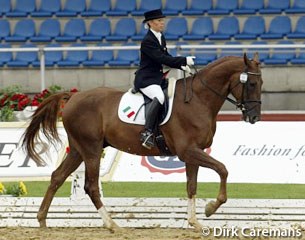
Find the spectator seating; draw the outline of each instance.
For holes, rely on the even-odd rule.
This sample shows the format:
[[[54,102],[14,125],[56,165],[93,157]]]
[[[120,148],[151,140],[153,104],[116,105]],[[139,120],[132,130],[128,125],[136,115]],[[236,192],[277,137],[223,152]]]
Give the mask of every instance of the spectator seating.
[[[238,8],[233,10],[233,13],[236,14],[254,14],[258,12],[259,10],[264,8],[264,0],[254,0],[256,1],[250,0],[242,0],[241,6]]]
[[[55,40],[58,42],[74,42],[82,36],[84,36],[86,32],[86,29],[84,20],[80,18],[72,18],[65,24],[63,33],[59,36],[55,37]]]
[[[26,42],[27,40],[35,35],[35,22],[31,19],[23,19],[19,21],[16,24],[13,34],[10,36],[5,37],[5,41],[8,42]]]
[[[280,14],[290,7],[290,0],[268,0],[267,2],[267,6],[265,6],[265,8],[259,10],[259,13],[262,14]]]
[[[139,62],[139,50],[118,50],[117,55],[114,60],[111,60],[108,62],[109,66],[124,66],[137,65]],[[126,46],[136,46],[136,44],[134,43],[127,43],[123,45]]]
[[[292,59],[296,57],[295,53],[295,49],[291,48],[276,48],[273,50],[275,50],[270,56],[269,58],[264,60],[264,63],[268,65],[272,64],[273,65],[279,65],[277,64],[285,65]],[[289,40],[282,40],[278,41],[278,44],[293,44],[293,42]]]
[[[216,32],[212,34],[210,34],[208,38],[211,40],[229,40],[235,35],[239,33],[239,24],[238,20],[235,16],[225,17],[221,19],[218,25]]]
[[[130,13],[136,9],[136,0],[116,0],[114,8],[113,8],[105,13],[107,14],[105,15],[110,16],[126,16]]]
[[[295,56],[297,57],[293,58],[290,60],[291,64],[305,64],[305,50],[303,47],[301,50],[300,48],[300,52]]]
[[[141,41],[147,32],[148,31],[145,27],[145,24],[141,24],[141,28],[140,29],[137,33],[136,35],[131,36],[131,39],[134,41]]]
[[[240,40],[247,40],[251,39],[252,40],[257,39],[260,35],[265,33],[265,21],[263,17],[259,16],[250,16],[245,20],[243,31],[240,33],[235,35],[235,39]]]
[[[141,0],[139,8],[132,11],[131,12],[132,15],[135,16],[143,16],[144,14],[144,12],[155,9],[159,9],[162,8],[162,1],[160,0]]]
[[[207,37],[214,32],[213,27],[213,23],[211,18],[209,17],[198,17],[193,23],[191,30],[189,34],[183,35],[183,40],[202,40]]]
[[[205,65],[212,61],[216,60],[217,56],[217,49],[215,48],[211,48],[207,49],[195,49],[195,57],[196,55],[195,63],[199,65]],[[214,43],[212,42],[201,42],[200,45],[214,45]]]
[[[85,11],[86,7],[86,1],[84,0],[66,0],[65,3],[64,7],[60,11],[56,12],[56,16],[59,17],[75,17],[80,14],[80,13]]]
[[[53,1],[47,0],[41,0],[40,5],[35,12],[31,12],[31,16],[34,17],[51,17],[61,10],[61,0],[51,0]]]
[[[187,26],[187,22],[185,18],[177,17],[176,18],[172,18],[168,21],[166,29],[164,33],[166,39],[169,40],[179,40],[179,38],[180,38],[188,32]]]
[[[113,61],[114,59],[114,55],[113,50],[97,50],[92,52],[91,58],[83,62],[83,65],[86,66],[90,67],[99,66],[103,66],[107,64],[108,64],[109,61]],[[107,43],[100,43],[96,45],[99,46],[111,46],[111,44]]]
[[[117,23],[115,27],[114,32],[110,34],[112,35],[106,36],[106,40],[109,41],[126,41],[132,36],[136,34],[136,23],[134,19],[132,18],[121,18]]]
[[[291,33],[288,33],[287,36],[288,39],[304,39],[305,37],[305,16],[301,16],[297,21],[295,30]]]
[[[208,10],[212,9],[213,4],[212,0],[203,0],[205,1],[199,0],[192,0],[190,5],[187,9],[182,11],[182,14],[185,15],[202,15],[208,11]]]
[[[48,67],[52,67],[56,66],[57,62],[62,61],[63,57],[63,52],[61,51],[45,51],[45,66]],[[61,47],[61,44],[56,43],[46,44],[46,48],[51,47]],[[33,62],[32,63],[33,67],[40,67],[40,61],[35,61]]]
[[[63,60],[57,62],[57,65],[60,67],[76,67],[80,66],[83,62],[88,60],[88,50],[74,50],[76,51],[69,50],[71,51],[67,51],[66,55],[63,59]],[[82,47],[86,46],[86,44],[80,43],[74,43],[70,45],[72,46],[70,47]]]
[[[13,53],[11,52],[0,52],[0,66],[2,67],[13,59]],[[11,48],[11,45],[7,43],[3,43],[5,44],[0,44],[0,48]]]
[[[265,59],[269,58],[269,49],[261,48],[252,48],[247,50],[248,57],[253,58],[254,53],[257,52],[258,52],[259,56],[259,61],[263,63],[265,60]],[[267,41],[254,41],[250,44],[255,45],[264,45],[268,44]]]
[[[222,49],[221,54],[220,52],[219,57],[232,56],[242,56],[243,52],[243,51],[242,47],[238,47],[236,48]],[[239,45],[242,43],[238,41],[228,41],[230,42],[226,42],[225,45]]]
[[[105,18],[96,18],[91,22],[88,33],[85,35],[80,37],[80,40],[85,42],[92,41],[102,41],[105,37],[110,35],[111,31],[111,24],[109,19]]]
[[[8,20],[4,19],[0,19],[0,40],[4,39],[9,36],[10,36],[10,24]]]
[[[208,14],[213,15],[226,15],[233,11],[233,10],[238,8],[238,0],[217,0],[214,8],[210,10],[208,10]]]
[[[54,39],[60,35],[60,24],[59,20],[51,18],[49,19],[47,19],[42,22],[38,31],[38,34],[34,36],[31,37],[31,41],[34,42],[50,42]]]
[[[11,7],[11,1],[9,0],[0,0],[0,16],[6,15],[6,14],[12,10]]]
[[[86,17],[102,16],[104,14],[108,11],[110,11],[111,7],[111,0],[90,0],[88,6],[85,11],[81,12],[81,16]]]
[[[7,62],[7,66],[15,68],[16,67],[30,67],[33,62],[38,61],[38,55],[37,51],[32,51],[34,52],[28,51],[30,52],[17,52],[15,56],[12,60]],[[38,47],[35,45],[30,43],[26,43],[20,46],[22,48],[33,48]]]
[[[34,0],[16,0],[15,5],[15,6],[11,11],[6,13],[6,16],[9,17],[27,17],[30,13],[35,11],[36,9],[36,1]]]
[[[163,14],[167,16],[172,15],[177,15],[182,12],[182,11],[186,9],[187,5],[187,0],[166,0],[165,5],[162,10]]]
[[[166,0],[166,2],[164,8],[162,10],[163,14],[166,15],[177,15],[187,8],[187,0]]]
[[[291,33],[291,29],[292,29],[291,25],[291,21],[289,17],[287,16],[276,16],[271,20],[269,30],[264,34],[262,34],[260,35],[261,39],[281,39],[288,34]]]
[[[292,5],[291,8],[286,9],[285,12],[288,14],[294,14],[305,13],[305,0],[294,0]]]

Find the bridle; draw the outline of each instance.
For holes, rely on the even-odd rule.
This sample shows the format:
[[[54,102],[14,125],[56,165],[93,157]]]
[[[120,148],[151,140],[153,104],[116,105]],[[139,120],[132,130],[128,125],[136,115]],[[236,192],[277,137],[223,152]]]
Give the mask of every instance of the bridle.
[[[255,109],[255,105],[250,108],[247,108],[246,105],[248,103],[254,103],[261,104],[261,100],[253,100],[249,99],[245,100],[245,93],[247,93],[250,82],[250,81],[241,82],[240,80],[228,91],[230,92],[236,87],[240,84],[243,84],[242,88],[242,92],[241,101],[239,102],[227,96],[224,96],[209,86],[204,79],[200,78],[201,83],[207,88],[218,96],[236,106],[236,108],[241,110],[244,114],[250,112],[254,107]],[[248,78],[248,75],[259,76],[257,77],[261,76],[261,73],[248,71],[248,68],[246,67],[243,73],[244,75],[245,73]],[[195,71],[195,74],[192,74],[192,81],[198,73],[197,69],[194,65],[193,67]],[[185,102],[189,102],[191,100],[186,101],[185,99]]]

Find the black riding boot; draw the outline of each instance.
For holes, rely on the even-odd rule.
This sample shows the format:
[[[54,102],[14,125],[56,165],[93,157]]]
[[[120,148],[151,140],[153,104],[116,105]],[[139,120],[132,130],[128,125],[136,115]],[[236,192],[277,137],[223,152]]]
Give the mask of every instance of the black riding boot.
[[[151,149],[151,147],[154,147],[153,128],[154,129],[156,122],[158,118],[158,114],[160,109],[162,105],[159,102],[157,98],[154,98],[151,103],[147,112],[145,127],[145,130],[141,135],[142,146],[146,148]]]

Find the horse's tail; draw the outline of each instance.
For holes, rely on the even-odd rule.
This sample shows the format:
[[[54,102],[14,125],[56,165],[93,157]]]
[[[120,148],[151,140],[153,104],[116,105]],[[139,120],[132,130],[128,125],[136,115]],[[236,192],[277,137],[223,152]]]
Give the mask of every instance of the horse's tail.
[[[27,153],[29,157],[35,161],[38,166],[46,165],[45,161],[41,158],[39,153],[35,148],[37,141],[35,140],[42,141],[39,137],[39,131],[42,127],[42,132],[45,136],[49,143],[53,144],[57,141],[61,142],[58,134],[56,125],[58,118],[59,113],[61,106],[69,100],[73,93],[67,92],[62,93],[58,93],[50,96],[44,100],[34,113],[31,121],[29,125],[26,129],[23,135],[22,147]]]

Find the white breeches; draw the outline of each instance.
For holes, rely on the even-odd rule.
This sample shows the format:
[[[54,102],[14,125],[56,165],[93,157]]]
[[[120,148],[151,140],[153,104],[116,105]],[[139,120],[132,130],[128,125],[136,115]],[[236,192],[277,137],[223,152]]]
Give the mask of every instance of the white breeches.
[[[161,86],[154,84],[149,86],[148,86],[144,88],[140,88],[140,89],[145,95],[151,99],[156,98],[157,98],[161,105],[163,105],[165,99],[164,98],[164,94],[162,90]]]

